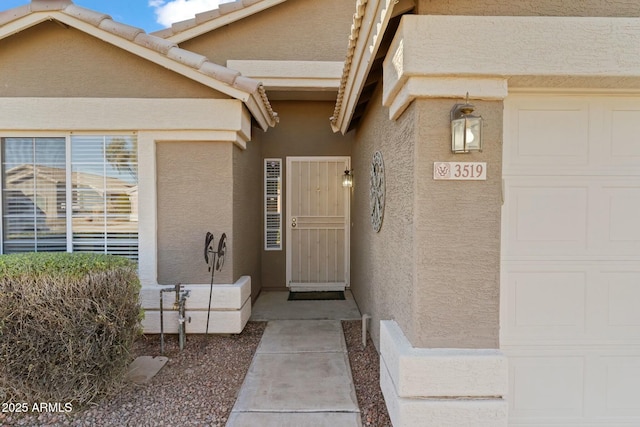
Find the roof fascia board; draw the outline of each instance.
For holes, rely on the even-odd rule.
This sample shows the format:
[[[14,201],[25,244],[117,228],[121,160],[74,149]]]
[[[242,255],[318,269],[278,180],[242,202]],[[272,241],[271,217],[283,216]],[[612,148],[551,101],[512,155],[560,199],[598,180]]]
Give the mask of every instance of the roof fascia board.
[[[165,38],[178,44],[206,33],[235,22],[259,12],[267,9],[284,2],[285,0],[263,0],[241,9],[221,16],[205,22],[201,24]]]
[[[254,95],[246,101],[246,105],[248,109],[252,112],[253,116],[260,127],[262,129],[265,131],[268,129],[269,125],[273,126],[275,125],[270,118],[268,112],[264,107],[264,103],[260,100]]]
[[[267,90],[272,91],[285,90],[283,91],[298,90],[306,91],[317,90],[338,90],[344,62],[336,61],[288,61],[266,60],[227,60],[227,67],[238,71],[243,75],[261,81]]]
[[[23,17],[10,22],[0,26],[0,40],[18,33],[29,28],[37,25],[41,23],[50,20],[54,20],[51,16],[51,12],[47,13],[32,13]]]
[[[396,2],[392,0],[369,0],[364,13],[360,30],[346,84],[341,108],[335,124],[332,124],[334,131],[339,131],[345,134],[349,127],[350,122],[356,107],[359,96],[363,88],[374,61],[390,19],[394,16],[393,12]]]

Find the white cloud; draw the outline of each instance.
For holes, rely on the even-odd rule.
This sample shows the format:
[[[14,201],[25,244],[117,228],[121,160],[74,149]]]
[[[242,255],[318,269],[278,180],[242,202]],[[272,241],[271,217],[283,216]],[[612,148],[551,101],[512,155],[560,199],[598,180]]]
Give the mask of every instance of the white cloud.
[[[168,28],[173,23],[193,18],[198,13],[218,8],[219,4],[227,2],[231,0],[148,0],[148,5],[155,9],[156,22]]]

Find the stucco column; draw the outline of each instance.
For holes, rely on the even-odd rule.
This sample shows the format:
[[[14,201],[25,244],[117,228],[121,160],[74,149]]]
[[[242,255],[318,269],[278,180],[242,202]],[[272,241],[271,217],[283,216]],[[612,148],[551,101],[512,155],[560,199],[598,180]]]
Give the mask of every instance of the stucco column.
[[[483,136],[483,152],[456,154],[451,153],[451,137],[449,111],[454,104],[463,99],[416,99],[415,103],[416,117],[414,226],[415,230],[414,325],[408,337],[414,346],[428,348],[499,348],[499,318],[502,140],[502,101],[484,101],[470,100],[476,107],[474,114],[484,117]],[[434,162],[486,162],[487,179],[482,181],[433,180]]]
[[[507,360],[499,350],[500,268],[500,243],[502,188],[502,100],[471,100],[484,119],[482,152],[455,154],[451,153],[450,109],[461,98],[417,97],[410,102],[414,119],[413,242],[412,308],[408,322],[382,321],[380,334],[381,370],[381,386],[394,426],[445,425],[469,425],[506,426],[507,414]],[[487,170],[487,180],[474,181],[434,180],[434,162],[481,162]]]
[[[456,73],[430,73],[434,60],[415,47],[424,37],[424,28],[404,22],[397,33],[383,67],[383,105],[389,108],[389,120],[399,120],[407,113],[413,114],[413,200],[412,309],[408,320],[382,321],[380,330],[381,386],[394,426],[447,425],[507,426],[508,361],[499,349],[500,271],[500,243],[502,192],[502,148],[503,100],[507,94],[507,80],[491,75],[462,77]],[[476,108],[474,114],[484,117],[482,152],[455,154],[451,152],[450,112],[454,104],[463,102],[467,92]],[[435,162],[479,162],[487,171],[485,180],[434,180]]]

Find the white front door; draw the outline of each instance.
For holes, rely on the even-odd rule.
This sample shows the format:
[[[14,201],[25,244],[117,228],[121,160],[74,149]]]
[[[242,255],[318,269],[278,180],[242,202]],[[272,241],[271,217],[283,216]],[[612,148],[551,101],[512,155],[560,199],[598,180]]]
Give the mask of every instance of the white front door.
[[[286,241],[287,267],[287,284],[293,291],[312,291],[344,290],[349,281],[349,211],[350,189],[342,187],[342,176],[350,167],[350,157],[287,157],[286,183],[287,233]]]
[[[509,402],[509,426],[640,426],[640,97],[578,94],[564,96],[556,94],[521,94],[509,96],[505,102],[504,166],[505,198],[502,214],[501,347],[509,358],[510,379]]]

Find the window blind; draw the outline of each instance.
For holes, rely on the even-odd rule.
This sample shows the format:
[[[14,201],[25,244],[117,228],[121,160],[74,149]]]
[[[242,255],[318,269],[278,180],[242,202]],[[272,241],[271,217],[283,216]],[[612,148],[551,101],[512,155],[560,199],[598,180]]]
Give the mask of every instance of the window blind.
[[[138,180],[137,139],[134,135],[115,136],[73,135],[69,138],[1,138],[2,171],[2,253],[42,251],[75,251],[108,253],[125,256],[134,259],[138,259]]]
[[[281,189],[282,163],[282,159],[265,159],[264,164],[265,224],[265,250],[282,250],[282,243],[281,239],[282,235],[282,208]]]

